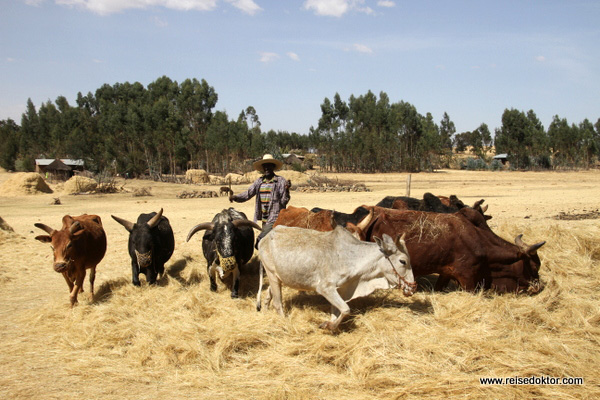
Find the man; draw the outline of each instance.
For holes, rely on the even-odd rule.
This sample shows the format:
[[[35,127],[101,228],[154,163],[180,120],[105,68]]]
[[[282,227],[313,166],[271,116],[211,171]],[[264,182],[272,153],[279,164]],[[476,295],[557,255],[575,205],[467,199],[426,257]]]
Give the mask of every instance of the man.
[[[289,189],[292,183],[274,172],[282,168],[283,163],[275,158],[270,154],[265,154],[262,159],[253,163],[254,169],[265,174],[251,185],[248,190],[238,195],[234,195],[229,191],[229,198],[230,202],[245,202],[256,195],[256,201],[254,219],[256,223],[262,222],[262,231],[256,240],[256,248],[259,241],[271,230],[273,225],[279,214],[280,210],[286,208],[290,198]]]

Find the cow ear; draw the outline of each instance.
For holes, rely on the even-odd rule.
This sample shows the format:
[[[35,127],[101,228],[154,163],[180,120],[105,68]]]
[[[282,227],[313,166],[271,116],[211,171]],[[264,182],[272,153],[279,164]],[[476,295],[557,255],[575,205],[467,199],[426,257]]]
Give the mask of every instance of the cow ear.
[[[35,239],[41,242],[46,243],[50,243],[51,241],[51,237],[47,235],[38,235],[40,236],[36,236]]]
[[[379,237],[375,236],[373,236],[373,238],[375,242],[380,248],[382,251],[383,247],[383,242]]]

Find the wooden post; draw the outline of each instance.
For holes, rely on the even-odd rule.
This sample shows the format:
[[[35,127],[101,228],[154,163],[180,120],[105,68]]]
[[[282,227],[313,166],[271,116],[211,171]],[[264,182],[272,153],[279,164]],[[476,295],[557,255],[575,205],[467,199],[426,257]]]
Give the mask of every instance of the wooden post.
[[[406,182],[406,196],[409,197],[410,197],[411,181],[411,174],[408,174]]]

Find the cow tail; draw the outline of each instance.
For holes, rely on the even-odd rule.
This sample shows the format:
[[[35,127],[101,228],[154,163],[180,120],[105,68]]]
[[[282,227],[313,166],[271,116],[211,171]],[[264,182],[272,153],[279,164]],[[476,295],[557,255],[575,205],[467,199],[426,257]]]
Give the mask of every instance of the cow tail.
[[[259,313],[261,310],[261,292],[263,284],[263,268],[262,261],[260,261],[259,264],[259,284],[257,292],[257,297],[256,308]]]

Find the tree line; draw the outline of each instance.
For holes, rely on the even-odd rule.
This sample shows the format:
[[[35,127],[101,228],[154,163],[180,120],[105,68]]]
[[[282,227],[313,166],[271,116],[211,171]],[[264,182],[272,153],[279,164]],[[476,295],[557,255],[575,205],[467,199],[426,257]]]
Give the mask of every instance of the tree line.
[[[457,133],[454,124],[446,112],[438,125],[430,113],[421,115],[414,105],[403,101],[392,103],[384,91],[377,96],[370,91],[357,97],[353,95],[345,102],[336,92],[332,100],[326,97],[321,105],[321,116],[316,126],[312,126],[307,134],[271,130],[263,133],[259,117],[254,107],[248,106],[233,120],[226,112],[215,110],[219,95],[205,80],[187,79],[179,84],[164,75],[145,87],[139,83],[104,84],[92,94],[77,93],[76,105],[71,105],[64,96],[42,104],[38,110],[29,98],[20,125],[10,119],[0,121],[0,166],[8,170],[33,171],[35,158],[80,158],[85,160],[87,168],[97,172],[106,171],[134,176],[147,175],[154,177],[177,174],[190,168],[202,168],[212,173],[249,170],[252,161],[268,152],[277,156],[292,151],[316,153],[315,162],[326,171],[360,172],[423,171],[449,166],[455,152],[469,148],[485,161],[489,147],[495,145],[497,153],[507,153],[514,168],[584,168],[593,165],[600,157],[600,118],[594,125],[587,119],[576,126],[556,116],[546,131],[532,110],[525,112],[508,108],[502,113],[502,126],[494,131],[494,138],[485,122],[472,131]]]

